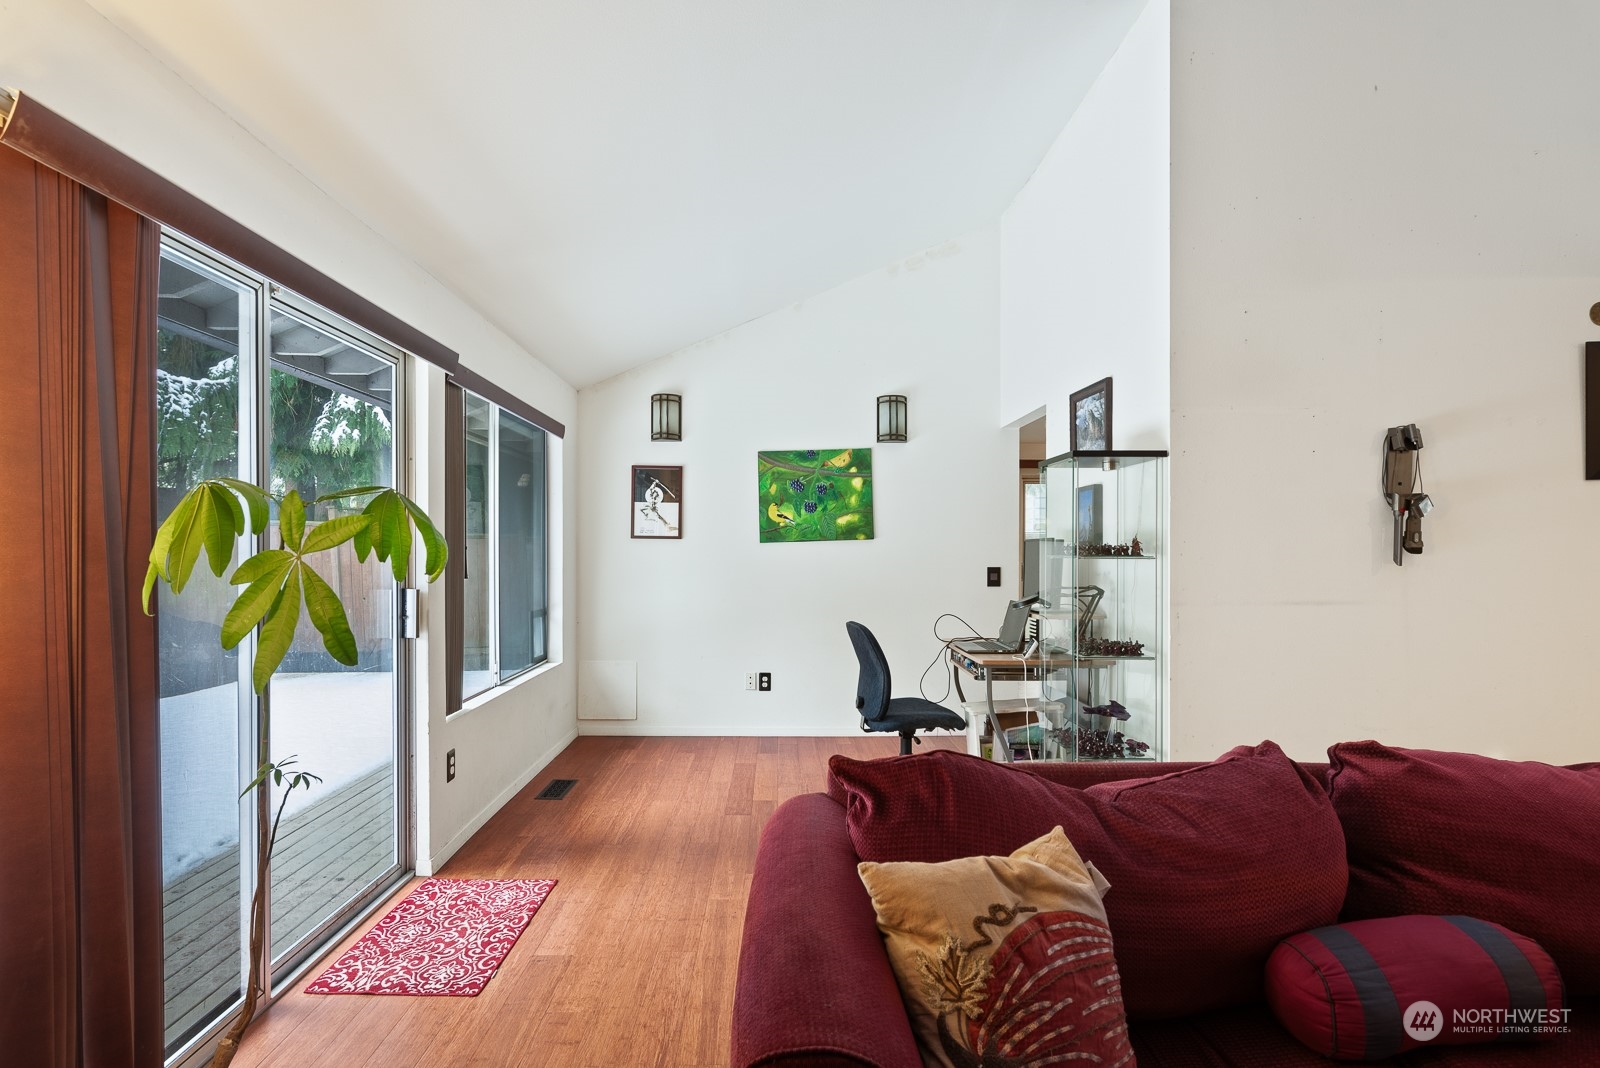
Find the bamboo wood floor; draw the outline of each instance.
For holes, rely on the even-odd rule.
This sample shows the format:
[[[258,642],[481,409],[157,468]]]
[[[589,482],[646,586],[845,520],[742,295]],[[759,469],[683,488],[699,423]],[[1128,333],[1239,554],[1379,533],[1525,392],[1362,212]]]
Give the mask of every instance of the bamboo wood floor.
[[[561,1066],[565,1068],[707,1068],[728,1065],[732,1000],[744,911],[760,829],[777,804],[793,795],[824,789],[827,758],[835,752],[866,759],[898,752],[894,735],[853,738],[579,738],[465,845],[438,874],[458,878],[555,878],[559,884],[479,997],[313,996],[290,992],[253,1025],[234,1063],[237,1068],[465,1066]],[[580,780],[563,801],[540,801],[534,796],[552,777]],[[964,738],[929,739],[918,749],[964,747]],[[340,953],[387,910],[387,905],[334,951]]]

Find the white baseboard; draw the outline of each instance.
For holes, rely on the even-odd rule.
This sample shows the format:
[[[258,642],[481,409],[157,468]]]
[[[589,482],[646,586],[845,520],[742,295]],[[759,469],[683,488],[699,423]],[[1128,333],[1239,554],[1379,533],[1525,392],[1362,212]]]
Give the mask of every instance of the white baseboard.
[[[420,876],[431,876],[463,845],[521,790],[526,786],[578,737],[579,731],[575,729],[565,734],[558,742],[536,758],[532,764],[484,807],[448,841],[428,858],[426,872],[420,857],[416,874]]]
[[[776,725],[739,726],[732,728],[686,725],[659,725],[643,724],[633,721],[579,721],[577,733],[581,736],[733,737],[873,737],[867,732],[837,728],[803,727]],[[918,736],[963,736],[965,732],[937,730],[928,732],[918,732]],[[897,737],[877,733],[878,737]]]

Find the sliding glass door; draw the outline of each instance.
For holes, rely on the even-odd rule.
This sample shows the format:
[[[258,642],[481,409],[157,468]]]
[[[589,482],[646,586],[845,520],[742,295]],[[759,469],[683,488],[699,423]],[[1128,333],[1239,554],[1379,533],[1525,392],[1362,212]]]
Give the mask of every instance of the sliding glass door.
[[[271,960],[289,963],[346,913],[347,906],[388,881],[399,863],[398,735],[396,714],[395,584],[388,566],[371,557],[362,563],[349,542],[322,556],[319,571],[345,605],[360,663],[350,668],[331,658],[307,616],[270,688],[269,748],[274,762],[296,757],[300,766],[322,777],[321,783],[288,799],[273,865]],[[270,343],[268,457],[269,489],[279,496],[294,488],[308,504],[308,529],[335,516],[358,512],[366,500],[314,503],[319,496],[347,488],[394,485],[395,363],[328,327],[276,304],[270,311]]]
[[[340,597],[357,640],[358,667],[336,663],[307,618],[266,695],[258,699],[250,685],[254,640],[224,652],[219,626],[236,590],[201,564],[181,596],[159,593],[166,966],[166,1038],[169,1057],[181,1056],[219,1026],[239,1003],[250,966],[247,941],[258,804],[277,803],[239,795],[265,753],[323,777],[319,786],[295,792],[285,811],[269,876],[268,955],[272,981],[288,976],[409,868],[403,662],[395,629],[396,589],[391,572],[371,558],[362,563],[348,544],[318,557],[318,570]],[[404,414],[403,364],[398,354],[348,325],[177,239],[169,239],[161,263],[158,350],[158,496],[163,519],[183,493],[205,478],[239,476],[280,496],[295,488],[308,503],[336,489],[395,485]],[[357,510],[365,502],[327,501],[308,508],[309,525]],[[240,545],[236,559],[278,540],[276,510],[264,535]]]
[[[239,794],[253,760],[254,701],[250,700],[249,642],[230,652],[220,646],[220,626],[235,591],[202,564],[180,597],[158,586],[163,844],[166,1036],[170,1051],[204,1030],[240,998],[243,988],[248,874],[252,869],[252,842]],[[249,371],[256,361],[251,350],[259,293],[245,281],[168,248],[160,266],[157,362],[158,514],[163,521],[192,484],[213,477],[251,478]]]

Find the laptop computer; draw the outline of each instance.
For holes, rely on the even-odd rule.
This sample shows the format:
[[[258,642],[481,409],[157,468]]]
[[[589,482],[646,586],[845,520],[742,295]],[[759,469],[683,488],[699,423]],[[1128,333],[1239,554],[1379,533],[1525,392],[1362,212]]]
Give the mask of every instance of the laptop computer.
[[[1017,601],[1010,601],[999,634],[996,639],[967,639],[953,643],[955,649],[971,653],[1019,653],[1025,644],[1030,609],[1028,605]]]

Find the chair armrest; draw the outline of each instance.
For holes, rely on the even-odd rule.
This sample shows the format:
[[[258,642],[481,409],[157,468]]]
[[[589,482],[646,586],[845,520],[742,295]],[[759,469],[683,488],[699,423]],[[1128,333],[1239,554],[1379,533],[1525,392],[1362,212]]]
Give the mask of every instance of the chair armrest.
[[[782,1065],[869,1065],[878,1068],[918,1068],[922,1065],[868,895],[856,871],[858,860],[846,829],[844,808],[821,793],[796,796],[778,807],[762,832],[745,918],[732,1020],[732,1065],[736,1068]]]

